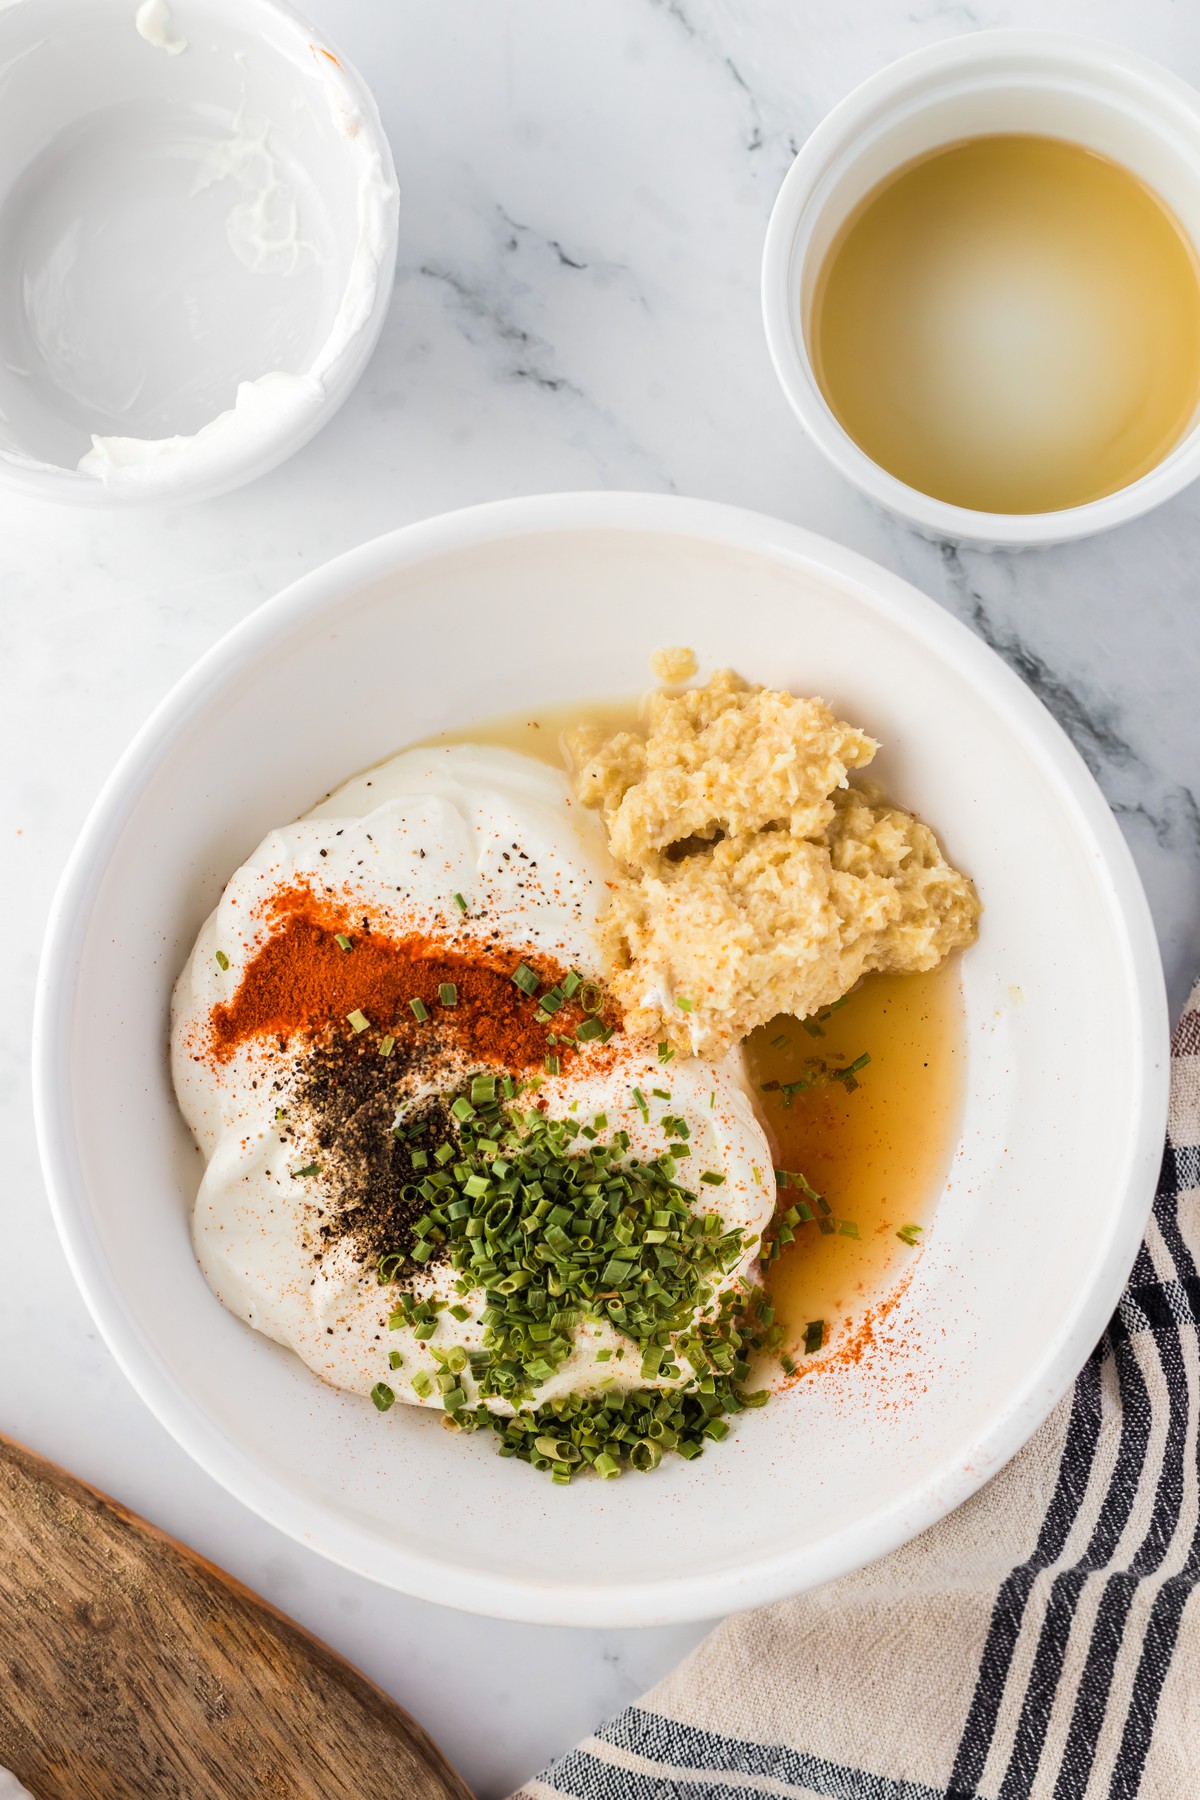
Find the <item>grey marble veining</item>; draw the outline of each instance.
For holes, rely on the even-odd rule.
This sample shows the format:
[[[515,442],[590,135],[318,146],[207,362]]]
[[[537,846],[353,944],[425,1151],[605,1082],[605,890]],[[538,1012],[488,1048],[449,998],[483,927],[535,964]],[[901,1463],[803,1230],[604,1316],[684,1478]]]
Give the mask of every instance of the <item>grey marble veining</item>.
[[[765,219],[792,154],[831,103],[890,58],[938,38],[995,24],[1086,29],[1138,48],[1200,83],[1200,14],[1165,0],[995,0],[907,5],[875,0],[612,0],[565,5],[559,0],[309,0],[310,10],[373,82],[394,147],[404,195],[395,302],[379,351],[363,383],[331,426],[288,465],[244,492],[189,510],[103,515],[0,498],[4,951],[0,964],[0,1094],[5,1130],[4,1229],[10,1275],[0,1319],[4,1428],[107,1488],[257,1587],[359,1663],[425,1722],[482,1795],[497,1795],[640,1691],[698,1639],[699,1626],[641,1633],[544,1631],[472,1619],[392,1596],[322,1562],[243,1510],[200,1473],[148,1416],[98,1339],[67,1272],[45,1208],[32,1140],[27,1073],[28,1016],[43,915],[69,846],[107,770],[148,711],[203,648],[280,586],[351,544],[409,520],[479,500],[551,489],[629,487],[713,496],[816,527],[907,576],[983,636],[1038,693],[1074,740],[1119,816],[1146,882],[1175,999],[1200,965],[1200,489],[1103,540],[1006,556],[929,543],[867,506],[807,446],[774,383],[758,318],[758,265]]]

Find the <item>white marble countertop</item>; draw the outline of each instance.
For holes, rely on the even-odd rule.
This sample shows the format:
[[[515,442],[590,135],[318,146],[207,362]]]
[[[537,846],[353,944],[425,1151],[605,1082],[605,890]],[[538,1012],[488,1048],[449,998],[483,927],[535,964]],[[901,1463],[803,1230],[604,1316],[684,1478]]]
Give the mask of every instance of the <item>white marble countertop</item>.
[[[480,1620],[409,1601],[342,1572],[260,1523],[195,1468],[145,1410],[101,1344],[69,1277],[45,1207],[32,1137],[27,1072],[28,1015],[44,912],[70,844],[106,771],[149,709],[204,648],[273,591],[348,546],[412,519],[487,498],[555,489],[629,487],[718,497],[813,526],[901,572],[967,621],[1016,667],[1070,732],[1120,816],[1150,892],[1175,1003],[1200,964],[1200,486],[1143,521],[1092,543],[1007,558],[931,545],[877,514],[823,465],[795,425],[769,369],[758,312],[758,263],[767,212],[795,147],[833,101],[896,55],[952,33],[1014,23],[1093,31],[1149,53],[1200,84],[1200,13],[1162,0],[589,0],[308,0],[308,8],[375,87],[401,175],[403,204],[396,296],[381,346],[361,386],[327,431],[284,468],[241,493],[188,510],[101,515],[0,498],[0,592],[4,593],[3,754],[4,957],[0,958],[6,1294],[0,1313],[0,1427],[98,1484],[266,1594],[369,1672],[434,1733],[480,1795],[499,1795],[647,1686],[700,1637],[702,1626],[638,1632],[544,1630]]]

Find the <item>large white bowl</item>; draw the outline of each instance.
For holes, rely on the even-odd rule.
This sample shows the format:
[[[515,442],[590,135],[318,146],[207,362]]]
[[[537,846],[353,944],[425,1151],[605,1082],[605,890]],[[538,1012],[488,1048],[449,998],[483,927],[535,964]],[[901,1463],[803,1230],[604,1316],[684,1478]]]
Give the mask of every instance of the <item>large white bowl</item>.
[[[356,1571],[432,1601],[534,1621],[624,1625],[709,1616],[818,1584],[895,1546],[958,1505],[1019,1447],[1069,1384],[1109,1319],[1145,1225],[1166,1121],[1167,1020],[1156,941],[1130,857],[1098,790],[1058,727],[1009,670],[963,627],[893,575],[809,532],[710,503],[615,494],[515,500],[437,518],[370,543],[298,582],[208,653],[154,714],[111,778],[74,853],[53,910],[43,966],[35,1048],[38,1125],[52,1205],[74,1273],[114,1354],[156,1415],[211,1475],[277,1526]],[[975,876],[987,908],[980,940],[962,962],[968,1019],[968,1094],[959,1152],[887,1352],[801,1385],[738,1422],[729,1440],[692,1465],[670,1458],[655,1475],[555,1488],[530,1470],[401,1407],[381,1420],[369,1403],[322,1386],[297,1360],[223,1311],[197,1272],[187,1226],[201,1163],[175,1110],[165,1061],[168,993],[198,928],[230,873],[274,823],[290,820],[335,783],[413,739],[509,709],[641,690],[654,648],[679,641],[763,681],[819,692],[885,742],[878,769],[894,794],[936,822],[951,856]]]

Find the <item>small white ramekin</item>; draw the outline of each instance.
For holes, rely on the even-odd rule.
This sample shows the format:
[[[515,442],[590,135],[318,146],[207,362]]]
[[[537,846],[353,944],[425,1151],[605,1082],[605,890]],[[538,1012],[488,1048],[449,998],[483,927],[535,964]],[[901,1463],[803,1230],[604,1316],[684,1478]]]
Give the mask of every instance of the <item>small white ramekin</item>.
[[[255,478],[304,444],[341,404],[364,368],[382,328],[394,281],[398,202],[391,154],[371,94],[353,69],[283,0],[3,0],[0,17],[0,482],[37,497],[86,504],[204,499]]]
[[[891,172],[941,145],[995,132],[1035,133],[1071,140],[1110,157],[1138,176],[1170,207],[1195,246],[1200,244],[1200,94],[1161,66],[1115,46],[1073,35],[1038,31],[988,31],[943,41],[901,59],[861,84],[829,113],[805,143],[784,180],[769,221],[762,268],[762,301],[768,349],[783,390],[806,431],[835,467],[873,501],[928,535],[993,547],[1031,546],[1085,537],[1139,516],[1178,492],[1200,474],[1200,418],[1153,471],[1107,497],[1076,507],[1039,514],[997,514],[962,508],[923,494],[888,473],[863,452],[837,421],[818,386],[805,341],[818,275],[836,234],[857,204]]]

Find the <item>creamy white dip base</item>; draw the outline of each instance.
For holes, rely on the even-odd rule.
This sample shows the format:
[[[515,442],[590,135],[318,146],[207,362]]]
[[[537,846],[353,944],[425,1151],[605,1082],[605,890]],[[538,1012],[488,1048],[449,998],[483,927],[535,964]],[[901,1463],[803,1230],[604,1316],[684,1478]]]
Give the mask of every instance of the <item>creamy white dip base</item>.
[[[172,1019],[172,1067],[180,1105],[208,1162],[192,1219],[196,1252],[206,1279],[222,1303],[251,1325],[294,1350],[323,1380],[363,1394],[384,1380],[400,1400],[439,1408],[438,1391],[421,1402],[410,1385],[418,1370],[439,1371],[430,1346],[387,1324],[396,1299],[344,1240],[318,1257],[321,1178],[292,1175],[313,1160],[312,1148],[289,1132],[288,1097],[295,1084],[296,1047],[253,1039],[223,1064],[206,1051],[212,1008],[233,998],[245,968],[271,932],[271,897],[298,884],[362,907],[375,929],[441,935],[461,949],[500,937],[514,955],[537,950],[596,978],[595,923],[610,866],[600,826],[572,801],[564,775],[503,748],[459,746],[407,751],[348,783],[295,824],[273,832],[230,881],[177,984]],[[613,1040],[603,1055],[572,1057],[572,1072],[544,1079],[537,1098],[552,1116],[608,1118],[600,1139],[627,1130],[633,1155],[651,1159],[668,1147],[660,1122],[668,1112],[688,1120],[691,1152],[677,1179],[692,1188],[706,1169],[723,1176],[723,1185],[702,1187],[696,1210],[715,1212],[746,1234],[746,1251],[720,1287],[742,1282],[756,1261],[758,1239],[776,1203],[770,1153],[735,1059],[719,1068],[696,1060],[660,1065],[654,1044]],[[638,1348],[606,1323],[585,1321],[577,1330],[575,1352],[535,1394],[535,1404],[572,1390],[643,1387]],[[439,1298],[469,1307],[463,1323],[443,1315],[433,1346],[480,1347],[483,1295],[458,1296],[453,1271],[443,1264],[409,1282],[418,1298]],[[635,1086],[644,1096],[648,1118],[633,1099]],[[456,891],[468,902],[464,918],[453,900]],[[392,1350],[403,1358],[398,1371],[388,1368]]]

